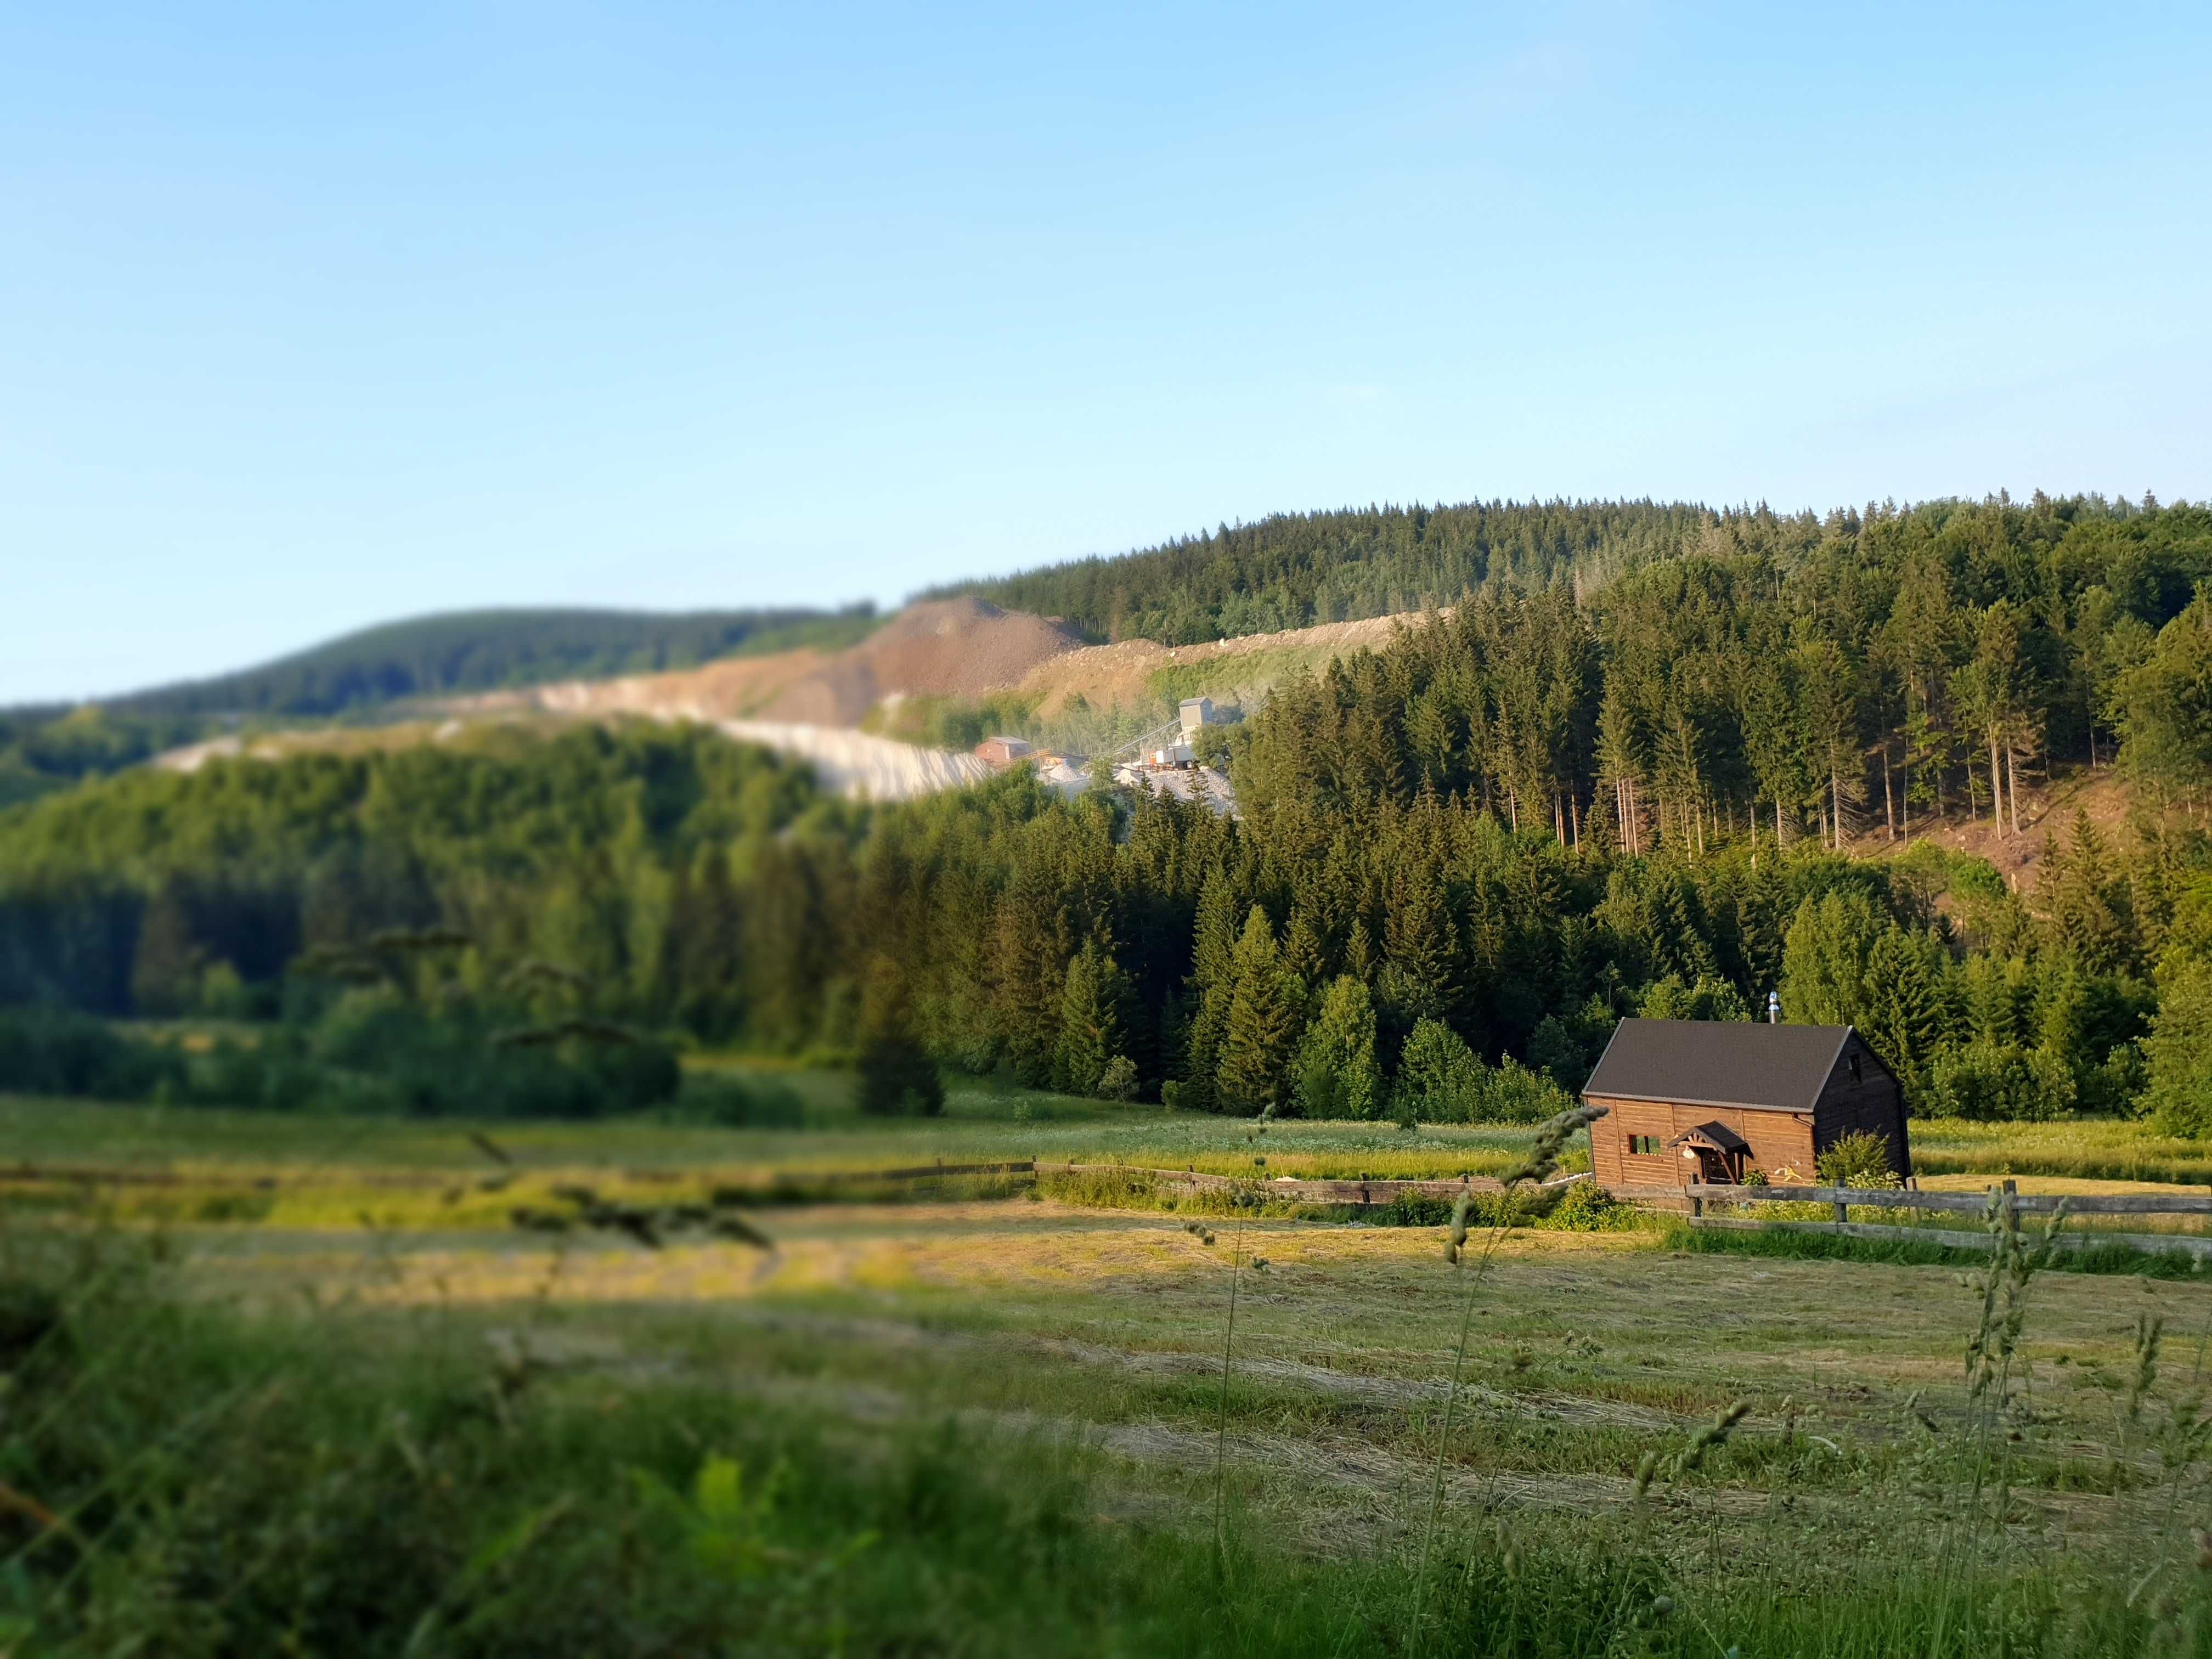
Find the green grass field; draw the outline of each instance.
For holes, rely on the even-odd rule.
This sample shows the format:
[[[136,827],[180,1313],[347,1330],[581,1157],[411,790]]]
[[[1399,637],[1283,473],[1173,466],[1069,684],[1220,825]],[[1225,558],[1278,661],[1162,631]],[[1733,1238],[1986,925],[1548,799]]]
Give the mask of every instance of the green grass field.
[[[1948,1120],[1920,1120],[1911,1125],[1916,1165],[1923,1175],[1961,1174],[2061,1176],[2097,1180],[2197,1185],[2212,1185],[2212,1143],[2158,1136],[2136,1121],[2091,1120],[2044,1123],[1982,1123]]]
[[[663,1123],[480,1126],[514,1164],[498,1164],[459,1126],[0,1101],[16,1174],[0,1233],[0,1358],[11,1375],[0,1451],[0,1649],[27,1652],[718,1652],[895,1654],[2027,1654],[2207,1651],[2212,1616],[2195,1528],[2212,1522],[2200,1406],[2212,1286],[2194,1279],[2047,1273],[2018,1283],[2019,1337],[2001,1383],[1974,1392],[1962,1356],[1990,1317],[1960,1269],[1699,1248],[1668,1229],[1507,1236],[1478,1282],[1443,1261],[1443,1231],[1073,1208],[1031,1194],[768,1206],[748,1212],[769,1245],[520,1231],[504,1221],[514,1202],[573,1178],[657,1203],[714,1181],[1009,1156],[1425,1174],[1495,1166],[1528,1133],[1238,1123],[968,1088],[936,1123],[861,1121],[837,1078],[799,1074],[806,1128],[731,1131]],[[1741,1402],[1743,1418],[1701,1450],[1700,1431]],[[1923,1139],[1975,1156],[2002,1143]],[[2038,1129],[2016,1157],[2057,1149]]]

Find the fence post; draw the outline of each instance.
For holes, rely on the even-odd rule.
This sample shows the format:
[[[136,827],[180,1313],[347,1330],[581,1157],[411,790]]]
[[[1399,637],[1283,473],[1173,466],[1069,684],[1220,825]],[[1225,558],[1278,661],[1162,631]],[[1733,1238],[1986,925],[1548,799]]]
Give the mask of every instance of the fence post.
[[[1839,1198],[1834,1201],[1834,1219],[1838,1225],[1846,1224],[1848,1221],[1848,1205],[1843,1199]]]
[[[1704,1214],[1704,1200],[1701,1196],[1692,1195],[1690,1199],[1691,1212],[1692,1218],[1702,1218]]]

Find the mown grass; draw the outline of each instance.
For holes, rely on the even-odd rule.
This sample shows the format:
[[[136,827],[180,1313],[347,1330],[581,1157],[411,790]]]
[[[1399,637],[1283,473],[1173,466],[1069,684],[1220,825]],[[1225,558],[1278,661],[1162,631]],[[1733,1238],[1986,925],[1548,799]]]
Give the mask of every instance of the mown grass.
[[[1427,1209],[1383,1229],[1278,1216],[1266,1180],[1302,1159],[1328,1173],[1445,1173],[1526,1145],[1527,1132],[1234,1122],[969,1087],[940,1122],[864,1123],[838,1101],[839,1079],[798,1073],[810,1128],[723,1130],[672,1122],[467,1126],[3,1103],[19,1155],[140,1175],[17,1187],[0,1252],[0,1646],[33,1651],[1119,1653],[2073,1653],[2208,1650],[2204,1578],[2186,1527],[2211,1501],[2192,1455],[2161,1463],[2154,1430],[2189,1411],[2185,1357],[2147,1390],[2129,1351],[2136,1314],[2204,1327],[2203,1286],[2165,1260],[2096,1247],[2037,1288],[1998,1495],[1970,1499],[1988,1455],[1958,1364],[1974,1316],[1965,1253],[1793,1235],[1518,1231],[1472,1304],[1461,1301]],[[1186,1230],[1146,1176],[1098,1170],[988,1202],[988,1178],[855,1206],[839,1170],[1059,1150],[1078,1161],[1212,1167],[1245,1176],[1238,1230]],[[522,1233],[509,1215],[579,1182],[611,1200],[665,1205],[731,1180],[793,1202],[752,1213],[774,1248]],[[1449,1432],[1442,1409],[1462,1316],[1474,1315]],[[1418,1540],[1432,1480],[1445,1497],[1426,1583]],[[1740,1401],[1749,1415],[1692,1464],[1684,1449]],[[1232,1242],[1241,1291],[1234,1343],[1222,1343]],[[1218,1444],[1227,1516],[1218,1553],[1212,1516]]]
[[[1365,1443],[1369,1464],[1434,1444],[1434,1406],[1313,1398],[1288,1376],[1238,1376],[1229,1401],[1239,1465],[1217,1553],[1206,1462],[1173,1437],[1206,1420],[1218,1397],[1204,1376],[1132,1376],[883,1337],[854,1310],[824,1333],[787,1323],[811,1304],[777,1300],[764,1329],[630,1322],[596,1359],[556,1308],[508,1311],[510,1342],[487,1346],[483,1325],[442,1306],[249,1316],[179,1298],[167,1270],[125,1238],[13,1226],[0,1232],[0,1362],[10,1381],[0,1442],[10,1504],[0,1518],[0,1640],[23,1652],[1122,1654],[2075,1654],[2205,1650],[2203,1575],[2152,1555],[2152,1540],[2007,1543],[1915,1492],[1956,1479],[1962,1437],[1932,1463],[1913,1447],[1774,1430],[1730,1443],[1643,1502],[1500,1503],[1515,1469],[1599,1472],[1622,1486],[1639,1453],[1687,1445],[1684,1431],[1547,1425],[1472,1411],[1452,1449],[1453,1486],[1425,1587],[1407,1492],[1267,1455],[1269,1445]],[[1557,1387],[1607,1363],[1581,1339],[1528,1360],[1491,1352],[1486,1332],[1472,1382]],[[1252,1341],[1261,1353],[1327,1312],[1254,1285]],[[1432,1287],[1396,1255],[1361,1297],[1392,1322]],[[1206,1251],[1191,1245],[1172,1322],[1219,1289]],[[2021,1486],[2094,1490],[2097,1470],[2022,1462]],[[752,1385],[730,1386],[736,1353],[768,1362]],[[1121,1424],[1139,1453],[1084,1425]],[[1723,1498],[1766,1492],[1751,1511]]]
[[[314,1116],[270,1111],[83,1103],[0,1093],[0,1131],[29,1156],[160,1164],[199,1157],[229,1164],[256,1161],[442,1167],[477,1160],[468,1137],[479,1131],[532,1159],[670,1167],[736,1158],[781,1167],[876,1162],[974,1161],[1035,1155],[1049,1160],[1111,1162],[1215,1160],[1225,1173],[1248,1170],[1255,1154],[1284,1166],[1273,1173],[1443,1176],[1503,1164],[1527,1147],[1533,1132],[1520,1125],[1425,1125],[1409,1133],[1391,1123],[1255,1121],[1013,1089],[957,1079],[948,1083],[946,1114],[937,1119],[869,1119],[858,1114],[849,1073],[773,1068],[760,1073],[798,1100],[801,1125],[730,1128],[674,1110],[580,1121]]]

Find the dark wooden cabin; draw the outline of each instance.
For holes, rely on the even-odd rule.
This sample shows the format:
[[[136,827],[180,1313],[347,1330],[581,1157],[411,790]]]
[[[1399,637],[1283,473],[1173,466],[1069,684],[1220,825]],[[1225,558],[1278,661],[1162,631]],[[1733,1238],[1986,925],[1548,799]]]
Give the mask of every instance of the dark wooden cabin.
[[[1893,1171],[1902,1178],[1911,1173],[1902,1091],[1895,1077],[1851,1026],[1622,1019],[1583,1092],[1585,1103],[1607,1110],[1591,1127],[1594,1178],[1606,1188],[1741,1183],[1755,1170],[1773,1184],[1816,1184],[1816,1158],[1842,1136],[1863,1130],[1887,1139]]]

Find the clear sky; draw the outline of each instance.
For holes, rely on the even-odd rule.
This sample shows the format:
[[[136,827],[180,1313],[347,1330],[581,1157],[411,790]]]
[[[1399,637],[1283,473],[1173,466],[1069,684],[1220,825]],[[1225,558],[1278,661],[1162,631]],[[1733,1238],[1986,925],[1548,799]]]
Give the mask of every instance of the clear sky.
[[[0,701],[91,694],[233,667],[392,616],[487,604],[595,603],[670,609],[898,597],[929,581],[1145,544],[1228,520],[1371,501],[1635,495],[1804,507],[1999,489],[2212,495],[2212,9],[2201,4],[940,5],[476,3],[237,6],[76,3],[0,7]]]

